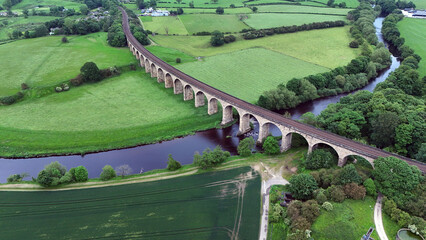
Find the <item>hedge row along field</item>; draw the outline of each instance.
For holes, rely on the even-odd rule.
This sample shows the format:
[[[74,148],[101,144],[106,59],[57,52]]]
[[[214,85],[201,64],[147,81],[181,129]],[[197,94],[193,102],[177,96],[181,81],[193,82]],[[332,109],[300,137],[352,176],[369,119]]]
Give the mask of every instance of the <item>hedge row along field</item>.
[[[345,21],[347,17],[343,16],[326,15],[306,14],[290,14],[268,13],[261,13],[259,14],[252,14],[248,15],[249,17],[245,21],[246,24],[253,28],[258,29],[270,28],[284,26],[300,25],[307,24],[315,22],[334,21],[339,21],[337,20]]]
[[[334,8],[318,7],[313,7],[297,5],[265,5],[263,6],[258,6],[258,11],[259,13],[266,12],[276,12],[297,13],[302,13],[321,14],[333,14],[345,16],[351,10],[349,9]]]
[[[405,18],[397,24],[397,26],[401,33],[401,37],[405,38],[405,45],[409,46],[414,50],[416,54],[420,55],[423,59],[419,62],[419,66],[418,70],[420,74],[420,77],[426,76],[426,19],[421,19]]]
[[[258,193],[261,186],[260,176],[248,167],[244,167],[225,171],[213,172],[146,183],[137,183],[110,187],[50,192],[0,192],[0,239],[9,239],[137,239],[228,239],[233,236],[237,239],[253,239],[253,236],[258,236],[260,215],[260,198]]]

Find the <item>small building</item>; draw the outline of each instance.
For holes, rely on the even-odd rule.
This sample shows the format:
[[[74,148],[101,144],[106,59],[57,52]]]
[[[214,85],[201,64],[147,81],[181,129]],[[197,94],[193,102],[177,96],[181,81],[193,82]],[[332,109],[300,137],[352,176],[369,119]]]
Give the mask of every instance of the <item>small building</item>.
[[[415,17],[426,17],[426,10],[418,10],[414,12],[413,12],[412,16]]]

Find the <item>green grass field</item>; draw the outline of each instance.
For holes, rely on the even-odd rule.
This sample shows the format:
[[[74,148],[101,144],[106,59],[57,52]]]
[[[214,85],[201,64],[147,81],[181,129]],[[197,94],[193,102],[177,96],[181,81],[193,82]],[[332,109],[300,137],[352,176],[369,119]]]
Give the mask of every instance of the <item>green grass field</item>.
[[[245,4],[250,5],[268,4],[275,4],[290,5],[294,5],[294,2],[290,1],[280,0],[258,0],[254,1],[251,1],[245,2]],[[324,6],[324,4],[314,2],[306,1],[301,1],[299,2],[301,5],[312,6]]]
[[[357,0],[335,0],[335,3],[338,4],[344,2],[346,3],[346,7],[349,8],[357,8],[355,7],[359,6],[359,1]],[[325,3],[323,4],[327,4],[328,0],[315,0],[315,1]],[[421,1],[423,0],[419,0]]]
[[[366,197],[365,200],[357,200],[347,199],[342,203],[332,203],[334,208],[332,211],[328,212],[321,208],[321,215],[317,218],[312,226],[312,237],[317,240],[358,240],[367,232],[370,227],[375,227],[373,216],[375,201],[372,197]],[[371,237],[375,239],[379,239],[378,234],[374,231]]]
[[[195,9],[196,8],[212,8],[216,9],[218,7],[228,8],[231,4],[233,4],[237,7],[241,7],[244,5],[243,2],[245,0],[218,0],[215,4],[213,1],[209,0],[184,0],[180,3],[178,3],[174,0],[163,0],[157,2],[157,7],[161,7],[174,8],[180,7],[185,8],[189,8],[189,2],[193,1]]]
[[[243,21],[252,28],[259,29],[270,28],[274,27],[287,26],[309,24],[307,23],[318,22],[331,21],[344,20],[347,18],[343,16],[326,15],[306,14],[291,14],[269,13],[260,13],[258,14],[249,14],[247,19]]]
[[[144,27],[146,30],[150,30],[155,33],[161,34],[165,34],[167,33],[171,35],[174,34],[183,35],[187,35],[188,33],[184,25],[181,21],[179,17],[175,16],[169,16],[167,17],[151,17],[151,21],[144,21],[144,18],[147,19],[147,17],[142,18],[143,23]]]
[[[262,6],[258,6],[258,12],[276,12],[297,13],[306,13],[327,14],[337,14],[341,15],[346,16],[348,12],[350,9],[329,8],[321,7],[315,7],[296,5],[266,5]]]
[[[156,36],[152,38],[155,42],[162,46],[176,49],[193,56],[213,56],[219,54],[226,53],[254,47],[261,47],[312,63],[329,68],[333,68],[345,65],[357,56],[359,50],[347,47],[351,39],[349,33],[349,27],[343,27],[341,28],[335,28],[307,31],[288,34],[275,35],[270,37],[266,37],[253,40],[242,40],[240,39],[235,42],[219,47],[211,47],[209,43],[211,37],[207,36],[203,37],[185,36]]]
[[[426,9],[426,1],[422,0],[412,0],[412,2],[416,5],[416,9]]]
[[[422,59],[419,64],[419,72],[421,77],[426,75],[426,19],[421,19],[405,18],[398,23],[398,28],[401,33],[401,36],[405,38],[405,44],[409,46],[414,50],[416,54],[421,55]]]
[[[249,27],[239,20],[237,15],[229,15],[207,14],[192,14],[184,15],[186,14],[179,16],[179,17],[185,26],[189,34],[205,31],[211,32],[217,30],[224,32],[238,32],[244,29]]]
[[[65,0],[21,0],[23,1],[17,4],[12,7],[13,10],[18,9],[31,9],[40,6],[44,7],[57,6],[63,6],[68,9],[74,9],[79,12],[80,5],[81,6],[85,4],[77,1]]]
[[[392,220],[391,219],[389,216],[382,211],[382,216],[383,226],[385,230],[386,234],[389,239],[395,239],[396,236],[398,231],[400,228],[397,223]]]
[[[86,62],[91,61],[95,62],[100,69],[112,66],[117,66],[126,65],[137,61],[127,48],[113,48],[108,45],[106,41],[106,33],[101,32],[83,36],[75,36],[69,37],[69,43],[63,44],[61,41],[61,36],[46,37],[33,39],[21,40],[8,44],[0,45],[0,71],[3,75],[0,79],[0,96],[15,94],[20,88],[21,83],[26,83],[31,87],[50,85],[57,82],[61,82],[74,77],[79,74],[81,66]]]
[[[4,18],[0,18],[0,22],[7,21],[8,21],[8,25],[6,27],[0,28],[0,40],[9,39],[9,35],[8,34],[14,32],[12,31],[16,29],[21,31],[24,32],[27,30],[32,30],[38,26],[39,25],[44,23],[45,22],[53,20],[58,18],[59,17],[47,16],[29,16],[26,20],[24,17]]]
[[[221,119],[221,114],[207,115],[207,106],[195,108],[193,101],[184,102],[181,95],[174,95],[172,89],[166,89],[154,79],[141,71],[134,71],[125,73],[118,77],[108,79],[96,84],[90,84],[75,88],[67,92],[57,93],[41,98],[22,102],[9,106],[0,107],[0,156],[22,156],[46,154],[78,153],[112,149],[151,143],[192,133],[198,130],[213,128],[219,124]]]
[[[168,48],[160,46],[147,46],[146,49],[147,49],[152,53],[163,60],[171,65],[178,65],[190,62],[198,61],[195,58],[189,55],[179,51],[175,49]],[[176,62],[177,57],[181,59],[181,63],[176,63]]]
[[[260,176],[249,167],[243,167],[229,170],[213,172],[145,183],[128,184],[117,186],[88,189],[50,192],[41,191],[35,192],[0,192],[0,239],[8,239],[229,239],[233,235],[237,239],[253,239],[258,236],[260,215],[260,198],[259,191],[261,187]]]
[[[216,14],[216,9],[214,8],[184,8],[184,14],[203,13],[209,13]],[[233,14],[248,13],[252,13],[252,11],[250,8],[246,7],[240,7],[236,8],[228,8],[224,9],[224,14]],[[168,10],[176,10],[176,8],[168,8]]]
[[[228,53],[206,58],[202,61],[194,62],[176,66],[177,68],[201,81],[239,98],[252,103],[256,102],[261,94],[265,91],[275,87],[281,83],[285,83],[295,77],[303,77],[312,74],[329,71],[323,67],[272,51],[261,48],[254,48]]]

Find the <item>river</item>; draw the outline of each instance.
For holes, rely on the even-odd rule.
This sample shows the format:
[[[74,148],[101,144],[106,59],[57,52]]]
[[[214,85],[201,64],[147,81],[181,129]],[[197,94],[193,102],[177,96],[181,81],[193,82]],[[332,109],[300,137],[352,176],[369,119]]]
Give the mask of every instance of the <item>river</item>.
[[[238,123],[226,128],[220,129],[214,129],[198,132],[196,134],[159,143],[118,150],[89,154],[85,155],[57,156],[37,158],[19,159],[0,159],[0,182],[6,182],[7,177],[12,174],[21,173],[27,173],[31,176],[36,178],[38,173],[50,162],[57,161],[67,167],[67,169],[81,165],[85,166],[88,170],[90,178],[98,177],[102,170],[102,166],[109,165],[115,168],[121,165],[126,164],[130,166],[134,173],[138,173],[155,169],[165,168],[167,165],[168,154],[172,154],[173,158],[183,164],[187,164],[192,163],[194,151],[202,152],[207,147],[212,149],[218,145],[222,145],[223,149],[235,154],[240,139],[252,135],[256,140],[258,128],[257,122],[253,121],[254,126],[254,130],[242,136],[237,136],[238,128]],[[331,103],[336,103],[343,97],[350,93],[344,93],[336,96],[332,96],[314,100],[300,105],[296,108],[289,110],[293,119],[299,119],[301,115],[307,112],[311,112],[317,115]],[[381,73],[364,87],[358,90],[364,90],[373,91],[376,85],[385,80],[390,73],[399,67],[400,63],[394,55],[392,55],[392,65]],[[379,41],[385,43],[386,47],[389,47],[384,41],[381,32],[381,28],[384,18],[380,17],[375,20],[374,24]],[[273,135],[280,135],[279,130],[273,126],[270,130]]]

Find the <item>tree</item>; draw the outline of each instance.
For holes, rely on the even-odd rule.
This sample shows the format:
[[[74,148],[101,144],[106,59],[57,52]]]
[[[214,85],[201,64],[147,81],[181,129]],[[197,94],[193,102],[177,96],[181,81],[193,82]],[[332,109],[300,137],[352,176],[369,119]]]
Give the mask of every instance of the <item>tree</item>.
[[[80,70],[82,78],[84,82],[96,82],[101,80],[101,74],[99,69],[95,63],[93,62],[86,62],[81,68]]]
[[[44,24],[42,25],[41,25],[35,28],[34,35],[34,37],[42,37],[48,35],[49,32],[46,26]]]
[[[300,102],[299,98],[297,97],[295,93],[289,90],[285,87],[280,85],[277,89],[273,89],[265,92],[260,96],[257,104],[262,107],[266,108],[270,110],[276,110],[287,109],[292,108],[299,104]]]
[[[221,147],[218,144],[218,147],[217,145],[213,151],[212,151],[208,148],[204,150],[202,155],[200,155],[197,151],[194,155],[194,164],[197,166],[202,169],[206,169],[211,168],[220,164],[224,162],[230,155],[231,154],[227,151],[223,151]]]
[[[190,3],[189,1],[189,6],[190,8],[194,8],[194,2],[192,0]]]
[[[88,9],[87,5],[81,5],[80,7],[80,11],[83,15],[87,15],[89,12],[89,7]]]
[[[66,171],[66,168],[58,162],[57,161],[49,164],[44,167],[46,168],[39,172],[38,176],[36,181],[41,185],[46,187],[58,185],[60,182],[60,178],[65,175]]]
[[[266,154],[271,155],[279,154],[280,152],[280,147],[277,140],[272,136],[268,136],[264,142],[262,146],[262,147]]]
[[[254,141],[253,137],[247,137],[240,141],[237,150],[239,155],[245,157],[247,157],[251,155],[252,153],[252,148],[253,148],[255,144],[255,139]]]
[[[346,197],[344,192],[341,186],[331,185],[327,190],[329,196],[331,200],[332,200],[336,202],[342,202],[344,201]]]
[[[213,33],[212,31],[212,35],[210,40],[210,44],[213,46],[220,46],[224,44],[224,37],[223,33],[222,33],[218,31],[214,31]]]
[[[251,9],[253,13],[256,13],[258,9],[257,7],[252,7]]]
[[[373,180],[370,178],[369,178],[365,180],[363,184],[366,190],[366,194],[370,196],[376,197],[377,196],[377,192],[376,187]]]
[[[345,195],[349,197],[350,198],[357,200],[364,199],[366,193],[366,189],[364,187],[352,182],[353,183],[346,184],[343,189],[344,189]]]
[[[216,13],[219,14],[224,14],[224,8],[220,7],[219,6],[216,10]]]
[[[389,146],[394,142],[395,134],[395,129],[399,124],[399,119],[398,115],[392,112],[381,112],[376,117],[372,118],[371,125],[372,134],[371,135],[371,139],[372,143],[381,148]]]
[[[416,160],[423,162],[426,162],[426,143],[422,143],[421,146],[421,147],[416,155]]]
[[[168,157],[168,162],[167,169],[171,171],[174,171],[181,168],[181,164],[178,161],[174,160],[171,154],[169,154]]]
[[[353,164],[349,164],[345,166],[344,167],[343,169],[337,177],[338,179],[338,183],[342,185],[344,185],[348,183],[354,183],[359,184],[362,182],[362,178],[360,177]]]
[[[300,199],[304,200],[312,198],[312,192],[318,188],[318,186],[315,180],[311,175],[304,173],[293,176],[290,181],[289,188],[290,191],[296,199]]]
[[[131,167],[130,166],[126,164],[127,165],[122,165],[118,167],[117,166],[116,172],[117,174],[123,178],[124,178],[125,175],[129,175],[132,171]]]
[[[147,6],[145,2],[143,1],[145,0],[136,0],[136,4],[139,9],[145,9]]]
[[[104,181],[109,180],[115,177],[116,177],[116,173],[114,169],[110,165],[106,165],[102,170],[101,174],[100,175],[100,179]]]
[[[62,37],[61,41],[63,42],[61,43],[68,43],[68,41],[67,37]]]
[[[84,182],[88,180],[88,173],[87,169],[83,166],[79,166],[75,168],[75,172],[74,175],[77,182]]]
[[[317,149],[312,152],[307,156],[305,164],[307,169],[312,169],[329,168],[336,164],[335,162],[335,158],[331,152],[323,149]]]
[[[179,7],[178,9],[177,7],[177,15],[180,15],[184,13],[184,10],[183,9]]]

